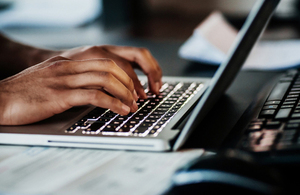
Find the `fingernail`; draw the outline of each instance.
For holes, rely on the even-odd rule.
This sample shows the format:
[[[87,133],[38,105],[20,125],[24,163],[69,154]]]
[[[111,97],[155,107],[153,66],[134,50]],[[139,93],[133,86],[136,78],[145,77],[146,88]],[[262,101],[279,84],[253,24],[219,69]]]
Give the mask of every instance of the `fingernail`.
[[[136,102],[138,100],[138,96],[135,90],[134,89],[133,95]]]
[[[134,111],[137,111],[138,109],[138,107],[135,101],[133,101],[133,105]]]
[[[130,112],[130,107],[128,107],[128,106],[123,104],[122,107],[123,112],[127,114],[126,115]]]
[[[148,99],[148,97],[144,91],[141,95],[140,93],[142,99]]]

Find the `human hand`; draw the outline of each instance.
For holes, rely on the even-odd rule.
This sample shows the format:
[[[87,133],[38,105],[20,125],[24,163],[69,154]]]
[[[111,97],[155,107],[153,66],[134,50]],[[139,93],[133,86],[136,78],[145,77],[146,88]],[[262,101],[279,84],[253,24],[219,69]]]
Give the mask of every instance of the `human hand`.
[[[147,97],[133,68],[141,69],[148,78],[149,88],[153,93],[158,94],[160,89],[162,85],[162,72],[160,67],[155,59],[147,49],[143,48],[130,47],[122,46],[110,46],[106,45],[104,46],[89,46],[76,48],[69,50],[64,51],[59,53],[59,55],[75,60],[91,59],[98,58],[108,58],[112,60],[120,67],[124,70],[133,81],[135,89],[139,97],[143,99],[147,98]]]
[[[41,63],[24,70],[18,74],[0,81],[0,125],[17,125],[33,123],[47,118],[64,111],[74,106],[86,105],[91,104],[95,106],[111,109],[112,111],[126,116],[130,111],[135,112],[138,108],[136,103],[137,97],[132,79],[113,61],[109,59],[71,60],[64,57],[57,56]],[[128,64],[120,60],[130,70],[127,66]]]

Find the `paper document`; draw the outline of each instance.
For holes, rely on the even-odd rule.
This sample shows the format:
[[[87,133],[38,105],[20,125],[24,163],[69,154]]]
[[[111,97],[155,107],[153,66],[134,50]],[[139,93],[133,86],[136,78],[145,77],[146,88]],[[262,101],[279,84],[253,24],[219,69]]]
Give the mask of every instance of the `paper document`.
[[[194,30],[193,35],[179,48],[179,56],[185,59],[196,61],[213,65],[220,65],[225,60],[230,49],[238,33],[224,18],[220,12],[214,12]],[[257,43],[252,50],[242,69],[267,70],[276,70],[292,68],[297,68],[300,64],[300,40],[288,40],[268,41],[264,40]]]
[[[79,194],[128,194],[132,195],[153,194],[161,194],[167,189],[170,184],[170,179],[175,170],[182,166],[191,160],[202,155],[204,151],[199,149],[181,152],[160,153],[148,152],[132,152],[107,150],[84,149],[44,147],[18,147],[14,149],[15,146],[0,146],[1,155],[0,168],[0,194],[70,194],[74,195]],[[7,155],[10,153],[14,155]]]

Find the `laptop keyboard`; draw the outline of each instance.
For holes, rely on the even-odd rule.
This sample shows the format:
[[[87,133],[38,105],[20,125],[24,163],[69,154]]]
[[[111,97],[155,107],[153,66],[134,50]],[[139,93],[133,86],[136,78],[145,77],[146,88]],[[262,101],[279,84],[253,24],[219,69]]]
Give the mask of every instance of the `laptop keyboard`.
[[[75,133],[79,131],[83,134],[94,135],[121,136],[157,136],[163,128],[186,103],[198,92],[205,86],[201,83],[190,82],[188,83],[176,82],[178,83],[164,83],[160,91],[160,95],[153,95],[148,89],[144,89],[148,97],[146,100],[140,99],[136,102],[139,108],[135,113],[131,113],[126,116],[122,116],[111,111],[110,110],[97,107],[81,119],[66,130],[65,133],[70,134]],[[143,86],[147,86],[146,82]]]
[[[299,99],[300,91],[300,77],[297,71],[291,71],[282,77],[272,90],[261,109],[259,116],[251,121],[246,130],[239,148],[245,149],[249,151],[258,152],[277,152],[290,150],[300,149],[300,103]]]

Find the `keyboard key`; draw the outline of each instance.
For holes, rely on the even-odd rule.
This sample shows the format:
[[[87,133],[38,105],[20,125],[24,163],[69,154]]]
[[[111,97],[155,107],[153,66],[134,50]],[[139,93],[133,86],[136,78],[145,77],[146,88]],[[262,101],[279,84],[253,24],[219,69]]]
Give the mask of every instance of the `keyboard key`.
[[[297,98],[288,98],[284,101],[297,101]]]
[[[147,128],[152,126],[153,123],[142,123],[138,126],[141,127],[147,127]]]
[[[152,114],[147,118],[152,119],[158,119],[162,116],[158,115],[152,115]]]
[[[263,121],[253,121],[249,124],[252,125],[263,125],[264,124]]]
[[[300,119],[297,119],[293,120],[289,120],[288,123],[299,123],[300,125]]]
[[[98,130],[105,125],[105,123],[97,122],[98,123],[94,123],[86,130],[89,131],[97,131]]]
[[[167,117],[164,117],[160,120],[163,121],[167,121],[171,118]]]
[[[266,105],[276,105],[280,104],[280,101],[269,101],[264,104]]]
[[[275,117],[275,119],[283,119],[288,118],[288,117],[290,114],[292,109],[290,108],[283,108],[285,109],[280,109]]]
[[[293,81],[293,77],[283,77],[285,78],[281,78],[280,81],[281,82],[292,82]]]
[[[294,139],[294,135],[288,134],[283,134],[280,139],[280,142],[292,141]]]
[[[157,129],[152,129],[148,134],[148,135],[152,135],[156,133],[157,131]]]
[[[300,125],[300,124],[296,123],[288,123],[287,125],[286,123],[285,129],[297,129]]]
[[[291,95],[288,95],[287,98],[298,98],[299,96],[299,94],[295,94]]]
[[[283,105],[295,105],[296,103],[296,101],[287,101],[283,102]]]
[[[132,129],[127,126],[124,127],[123,125],[118,131],[119,132],[128,132]]]
[[[294,87],[290,90],[293,91],[300,91],[300,88],[298,87]]]
[[[267,105],[269,106],[264,106],[263,109],[266,110],[273,109],[277,109],[278,107],[278,105]]]
[[[293,105],[284,105],[280,107],[282,108],[280,109],[287,108],[293,108],[295,106]]]
[[[248,131],[255,131],[263,129],[262,128],[262,126],[260,125],[251,125],[248,127]]]
[[[291,118],[300,118],[300,113],[295,113],[293,114],[292,114]]]
[[[265,117],[270,117],[274,115],[275,114],[275,110],[263,110],[260,114],[260,116]]]
[[[154,119],[147,119],[143,121],[146,123],[155,123],[157,121]]]
[[[117,132],[114,126],[108,125],[100,132]]]
[[[260,144],[260,147],[268,146],[272,146],[274,142],[274,139],[265,139],[265,138],[261,140],[259,146]]]
[[[278,128],[281,126],[281,122],[279,121],[270,121],[266,122],[266,123],[264,127],[267,129],[271,129]]]
[[[79,128],[80,130],[80,126],[76,125],[73,125],[67,129],[66,132],[69,133],[75,133]]]
[[[150,127],[139,126],[139,127],[135,129],[133,133],[145,133],[148,129]]]
[[[274,88],[269,96],[268,101],[271,101],[282,100],[289,87],[291,83],[289,82],[285,82],[281,83],[278,83]]]
[[[123,128],[127,130],[128,128],[129,130],[132,129],[135,125],[127,123],[125,124],[120,128]]]

